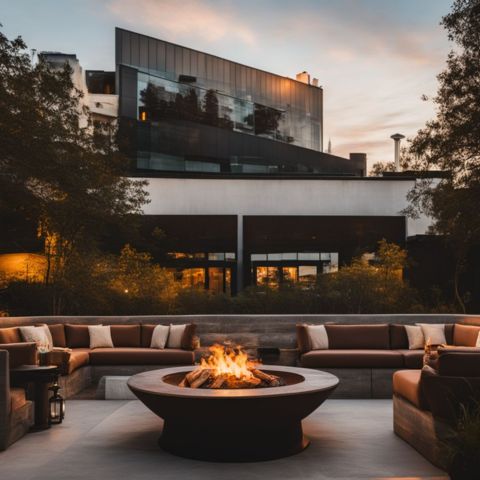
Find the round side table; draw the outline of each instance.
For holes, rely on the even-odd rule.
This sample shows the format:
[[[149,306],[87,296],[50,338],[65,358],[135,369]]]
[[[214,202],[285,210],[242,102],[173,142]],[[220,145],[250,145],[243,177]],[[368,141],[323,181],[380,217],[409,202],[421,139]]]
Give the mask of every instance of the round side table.
[[[10,370],[11,378],[15,384],[33,384],[34,388],[35,420],[32,430],[42,430],[50,428],[49,419],[49,387],[57,378],[59,374],[59,368],[54,365],[39,366],[35,365],[23,365]]]

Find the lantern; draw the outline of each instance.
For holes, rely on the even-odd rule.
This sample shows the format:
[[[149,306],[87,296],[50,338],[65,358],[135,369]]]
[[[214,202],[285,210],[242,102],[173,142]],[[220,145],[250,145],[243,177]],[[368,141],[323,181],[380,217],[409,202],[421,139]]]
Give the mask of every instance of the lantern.
[[[49,400],[49,424],[59,424],[63,421],[65,413],[65,401],[62,396],[58,393],[60,388],[57,381],[48,389],[53,393]]]

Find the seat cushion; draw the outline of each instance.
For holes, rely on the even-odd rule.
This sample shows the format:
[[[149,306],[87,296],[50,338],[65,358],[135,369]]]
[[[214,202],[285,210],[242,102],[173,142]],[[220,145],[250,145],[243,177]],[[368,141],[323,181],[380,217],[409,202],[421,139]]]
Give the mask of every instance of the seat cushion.
[[[420,369],[416,370],[403,370],[395,372],[393,376],[393,390],[394,394],[398,395],[407,400],[420,409],[427,409],[427,404],[421,392],[420,381],[422,371]]]
[[[420,349],[416,350],[402,349],[397,351],[402,355],[405,367],[411,369],[422,369],[423,365],[424,350]]]
[[[368,325],[332,325],[326,324],[325,327],[327,331],[329,343],[329,348],[333,350],[342,349],[390,349],[390,336],[388,324]]]
[[[86,348],[78,348],[76,349],[72,349],[68,363],[68,373],[70,374],[76,370],[80,368],[89,364],[90,363],[89,358],[90,349]]]
[[[90,352],[90,363],[93,365],[190,365],[194,363],[194,353],[191,351],[187,351],[179,349],[165,349],[161,350],[146,348],[99,348]]]
[[[23,341],[18,327],[13,327],[9,328],[1,328],[0,331],[0,344],[17,343],[19,343]]]
[[[403,367],[403,358],[400,352],[391,350],[365,350],[353,349],[351,350],[317,350],[306,353],[301,356],[301,367],[320,368],[324,367],[329,368],[399,368]]]
[[[138,348],[141,347],[141,326],[138,324],[134,324],[130,325],[111,325],[111,335],[113,342],[114,347],[134,347]]]
[[[25,389],[23,388],[10,388],[11,408],[11,412],[12,412],[20,408],[26,404],[26,398]]]

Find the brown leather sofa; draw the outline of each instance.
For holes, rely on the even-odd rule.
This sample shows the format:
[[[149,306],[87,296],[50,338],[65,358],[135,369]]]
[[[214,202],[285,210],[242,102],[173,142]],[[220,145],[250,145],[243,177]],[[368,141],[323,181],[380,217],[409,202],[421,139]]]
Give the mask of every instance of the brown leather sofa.
[[[297,325],[297,343],[300,355],[299,362],[302,367],[319,369],[331,372],[340,378],[340,383],[335,393],[336,398],[389,398],[392,394],[392,374],[399,369],[420,369],[423,364],[424,349],[410,350],[406,330],[404,324],[343,325],[335,324],[325,324],[329,342],[329,348],[325,350],[312,350],[306,325]],[[446,324],[445,335],[448,344],[454,344],[455,324]]]
[[[53,341],[54,351],[50,352],[48,362],[60,366],[62,374],[59,382],[62,388],[62,393],[66,398],[74,395],[94,382],[98,382],[101,377],[108,375],[130,375],[145,370],[167,366],[190,365],[194,363],[193,340],[195,332],[195,324],[188,324],[181,341],[181,348],[174,348],[156,349],[150,348],[151,338],[156,325],[142,324],[111,325],[111,332],[114,348],[103,348],[89,349],[90,339],[88,329],[88,325],[61,323],[48,325]],[[22,341],[18,326],[0,329],[0,344],[18,343]]]
[[[471,347],[447,347],[438,349],[438,358],[432,363],[433,367],[428,365],[421,370],[401,371],[396,372],[393,377],[394,427],[395,433],[409,443],[434,464],[444,469],[447,467],[446,462],[445,442],[453,432],[462,408],[480,400],[480,348]],[[463,334],[468,333],[465,329],[461,329]],[[477,326],[477,336],[480,328]]]
[[[33,406],[31,401],[27,399],[25,389],[21,388],[13,388],[10,384],[10,369],[25,364],[34,364],[36,359],[36,347],[35,343],[10,343],[6,345],[0,345],[0,450],[4,450],[10,445],[23,436],[33,424]]]

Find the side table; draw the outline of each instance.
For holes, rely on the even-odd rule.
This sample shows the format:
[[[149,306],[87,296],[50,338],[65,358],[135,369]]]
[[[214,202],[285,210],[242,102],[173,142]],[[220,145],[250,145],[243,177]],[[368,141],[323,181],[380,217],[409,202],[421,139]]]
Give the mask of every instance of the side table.
[[[39,366],[35,365],[23,365],[18,367],[11,369],[10,374],[13,383],[22,385],[33,384],[34,389],[35,421],[32,430],[42,430],[50,428],[49,419],[49,385],[53,383],[60,373],[58,367],[54,365]]]

